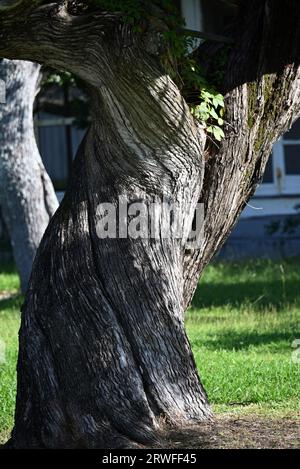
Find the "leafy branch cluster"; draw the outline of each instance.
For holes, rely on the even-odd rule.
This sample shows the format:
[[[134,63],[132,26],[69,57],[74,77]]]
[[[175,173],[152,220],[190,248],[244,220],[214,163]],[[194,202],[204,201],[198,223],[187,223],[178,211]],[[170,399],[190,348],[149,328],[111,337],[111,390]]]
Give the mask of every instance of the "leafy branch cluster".
[[[189,103],[192,114],[204,125],[206,129],[217,141],[221,141],[224,137],[224,133],[222,127],[224,123],[224,119],[223,119],[225,107],[224,100],[224,96],[208,83],[199,65],[192,60],[187,58],[183,72],[184,82],[189,94],[186,98]]]
[[[121,13],[124,22],[131,24],[138,33],[141,29],[141,25],[145,19],[155,16],[167,26],[162,32],[163,43],[161,57],[162,64],[177,84],[190,107],[193,116],[201,122],[205,127],[208,133],[212,134],[215,140],[219,141],[224,137],[224,133],[222,129],[224,122],[223,118],[224,112],[224,96],[211,85],[207,80],[200,66],[191,58],[189,53],[195,44],[193,38],[187,37],[184,33],[184,21],[174,4],[172,0],[152,0],[151,2],[142,0],[90,0],[91,4],[99,6],[110,11],[117,11]]]
[[[207,78],[200,66],[192,57],[190,53],[195,46],[195,39],[184,35],[185,22],[171,0],[154,0],[150,2],[145,0],[95,0],[75,1],[69,0],[68,4],[72,14],[80,14],[90,8],[97,6],[106,11],[119,12],[122,16],[122,20],[132,26],[137,33],[142,33],[145,23],[154,19],[158,27],[161,38],[161,51],[160,58],[163,67],[176,83],[189,106],[192,114],[205,128],[208,133],[217,141],[221,141],[224,136],[222,127],[224,123],[224,97],[217,89],[220,76],[223,67],[221,63],[216,64],[214,75]],[[63,88],[77,86],[82,89],[82,83],[75,77],[65,72],[52,72],[46,74],[44,85],[57,85]],[[77,121],[81,110],[84,114],[86,110],[86,99],[83,104],[77,103],[76,108]],[[223,56],[218,60],[224,62]],[[80,121],[86,122],[86,117]]]

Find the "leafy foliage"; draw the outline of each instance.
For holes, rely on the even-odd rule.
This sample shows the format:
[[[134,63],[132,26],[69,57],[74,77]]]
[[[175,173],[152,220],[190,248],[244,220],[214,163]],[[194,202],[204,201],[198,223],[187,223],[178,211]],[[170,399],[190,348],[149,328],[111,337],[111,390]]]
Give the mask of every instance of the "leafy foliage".
[[[152,0],[151,2],[140,0],[90,0],[90,4],[99,6],[110,11],[118,11],[122,13],[123,21],[133,25],[137,32],[141,31],[141,23],[155,15],[164,23],[166,27],[162,32],[163,43],[162,47],[161,62],[164,67],[180,88],[190,107],[193,116],[198,119],[215,140],[220,141],[224,138],[224,133],[222,129],[224,122],[223,118],[224,112],[224,96],[211,85],[213,84],[209,84],[200,66],[189,56],[189,52],[192,48],[194,44],[194,40],[184,34],[184,20],[179,13],[173,1],[169,0]],[[220,70],[219,77],[222,73]]]
[[[143,0],[97,0],[75,1],[69,0],[68,5],[71,14],[80,14],[91,8],[96,7],[121,14],[121,21],[130,24],[136,33],[142,33],[147,22],[155,22],[161,41],[161,50],[160,59],[163,67],[179,87],[190,108],[193,115],[203,126],[206,130],[215,140],[220,141],[225,137],[222,127],[224,123],[224,97],[216,88],[221,79],[224,66],[224,56],[220,58],[215,75],[207,77],[201,68],[192,57],[190,53],[195,44],[194,39],[184,34],[185,22],[172,0],[152,0],[151,2]],[[76,77],[64,72],[53,72],[47,75],[46,85],[58,85],[64,87],[81,86]],[[77,106],[79,111],[86,112],[85,106]],[[83,122],[86,122],[86,115]]]
[[[196,104],[191,104],[191,112],[197,119],[205,125],[207,132],[211,133],[216,140],[219,141],[224,137],[224,133],[221,127],[223,126],[224,122],[223,118],[224,112],[224,96],[216,90],[207,82],[198,65],[192,60],[188,58],[184,70],[185,83],[191,88],[195,90],[196,98]]]

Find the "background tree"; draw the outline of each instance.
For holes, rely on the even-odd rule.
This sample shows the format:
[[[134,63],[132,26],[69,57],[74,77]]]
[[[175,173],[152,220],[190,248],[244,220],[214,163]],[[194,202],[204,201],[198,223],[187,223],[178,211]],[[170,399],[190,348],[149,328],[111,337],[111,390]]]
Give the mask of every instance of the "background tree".
[[[57,208],[58,204],[54,189],[43,165],[36,143],[33,125],[33,105],[39,84],[40,66],[31,62],[19,61],[10,61],[5,59],[0,61],[0,77],[6,84],[6,103],[0,105],[0,123],[1,127],[0,138],[0,204],[3,217],[7,226],[13,250],[14,257],[21,282],[21,288],[24,293],[27,287],[34,257],[38,246],[51,217]]]
[[[300,6],[297,1],[261,0],[241,1],[239,15],[230,33],[234,41],[222,63],[220,91],[225,95],[225,115],[214,117],[212,107],[222,108],[222,100],[202,85],[197,67],[200,60],[209,77],[226,46],[203,46],[188,64],[176,40],[180,35],[173,16],[167,14],[170,2],[114,1],[93,2],[75,1],[37,2],[1,0],[0,25],[0,54],[4,57],[33,60],[77,74],[90,87],[92,122],[75,160],[72,179],[63,201],[47,229],[39,249],[22,313],[15,426],[9,445],[13,447],[121,447],[152,442],[160,427],[161,417],[176,424],[207,419],[211,414],[205,393],[199,379],[184,328],[184,312],[191,299],[200,274],[228,236],[241,211],[261,180],[273,144],[300,114],[299,30]],[[206,211],[204,238],[200,249],[192,249],[186,245],[186,239],[99,239],[96,232],[99,202],[110,202],[118,207],[119,195],[132,202],[143,201],[147,206],[164,197],[178,202],[184,226],[191,227],[197,202],[204,202]],[[189,106],[177,84],[184,75],[182,67],[188,75],[188,90],[200,83],[200,99]],[[224,121],[224,137],[220,143],[211,145],[208,133],[220,139],[222,134],[212,128],[214,119]]]

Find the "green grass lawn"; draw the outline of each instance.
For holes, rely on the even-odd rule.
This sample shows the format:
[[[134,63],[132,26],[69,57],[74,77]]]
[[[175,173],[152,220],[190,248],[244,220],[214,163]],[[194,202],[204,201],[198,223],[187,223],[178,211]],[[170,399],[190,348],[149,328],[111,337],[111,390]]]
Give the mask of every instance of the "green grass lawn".
[[[207,269],[194,298],[192,306],[187,315],[187,328],[200,375],[216,413],[257,414],[264,416],[280,418],[287,417],[300,418],[300,363],[292,363],[292,342],[296,339],[300,339],[300,259],[282,262],[256,261],[238,263],[214,264]],[[0,365],[0,441],[5,440],[12,426],[16,383],[15,372],[17,353],[17,335],[19,324],[19,311],[22,299],[18,294],[19,282],[13,267],[5,267],[0,270],[0,340],[5,343],[5,362]],[[7,299],[8,293],[16,296]]]
[[[19,312],[22,301],[22,297],[18,294],[19,286],[19,278],[12,266],[1,266],[0,273],[0,443],[6,440],[12,425],[13,419],[16,384],[16,373],[15,373],[17,357],[18,343],[18,333],[20,318]],[[4,353],[5,361],[1,360],[1,352]],[[9,298],[6,296],[12,296]],[[5,348],[3,349],[3,343]]]
[[[296,338],[300,339],[300,261],[298,259],[279,263],[267,261],[250,261],[246,263],[238,263],[216,264],[208,268],[199,286],[187,317],[187,328],[199,371],[210,399],[216,411],[231,412],[252,412],[272,414],[279,416],[300,414],[300,363],[292,363],[292,343]]]

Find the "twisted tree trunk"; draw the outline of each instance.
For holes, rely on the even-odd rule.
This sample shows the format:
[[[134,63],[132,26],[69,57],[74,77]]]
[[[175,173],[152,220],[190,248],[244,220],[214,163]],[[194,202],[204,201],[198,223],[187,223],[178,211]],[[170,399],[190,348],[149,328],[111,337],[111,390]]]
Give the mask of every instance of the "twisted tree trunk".
[[[1,127],[0,138],[0,204],[5,222],[8,230],[16,264],[20,276],[22,292],[26,290],[30,276],[33,260],[38,246],[51,217],[58,205],[54,189],[43,165],[36,143],[33,126],[33,105],[39,80],[40,67],[36,64],[22,61],[10,61],[5,59],[0,62],[0,78],[5,83],[6,93],[6,102],[0,105],[0,123]]]
[[[190,300],[199,275],[229,233],[240,212],[261,178],[272,144],[299,114],[299,43],[289,32],[300,19],[300,9],[294,1],[287,1],[291,10],[288,16],[283,14],[282,1],[253,1],[244,3],[224,82],[226,94],[226,137],[219,150],[205,157],[206,136],[194,119],[178,89],[159,65],[159,36],[153,27],[139,35],[129,26],[121,23],[118,14],[74,8],[75,2],[56,2],[39,7],[33,6],[28,17],[29,1],[0,15],[7,36],[0,39],[0,54],[10,57],[30,58],[72,71],[89,83],[93,97],[93,121],[77,155],[70,185],[63,201],[47,229],[37,254],[30,285],[22,311],[18,368],[18,387],[15,425],[9,447],[29,447],[122,447],[153,442],[160,427],[161,417],[178,424],[209,418],[211,414],[205,393],[199,379],[184,328],[184,310]],[[206,204],[204,241],[197,251],[186,245],[186,238],[147,238],[143,230],[139,238],[117,236],[113,238],[99,237],[99,205],[109,203],[120,211],[120,197],[131,203],[142,202],[146,208],[162,198],[178,203],[183,227],[191,228],[198,199]],[[280,30],[289,37],[274,45],[279,17],[285,20]],[[282,59],[280,65],[270,59],[279,52]],[[287,44],[292,45],[293,55],[288,54]],[[161,214],[159,228],[165,221]],[[22,12],[27,22],[20,19]]]
[[[23,321],[20,334],[19,377],[16,423],[12,438],[15,446],[95,447],[128,445],[131,440],[142,443],[152,441],[161,415],[174,422],[200,420],[210,415],[205,394],[199,380],[183,325],[183,263],[184,245],[180,239],[99,239],[97,235],[97,207],[104,202],[118,206],[119,196],[130,203],[143,202],[145,207],[163,197],[177,201],[188,225],[192,225],[193,211],[199,196],[199,182],[203,176],[202,148],[192,119],[174,84],[167,77],[155,78],[159,70],[148,64],[148,74],[143,78],[120,79],[113,90],[103,87],[93,98],[95,119],[77,155],[71,185],[47,231],[39,249],[23,311]],[[140,103],[136,92],[137,88],[140,94]]]

